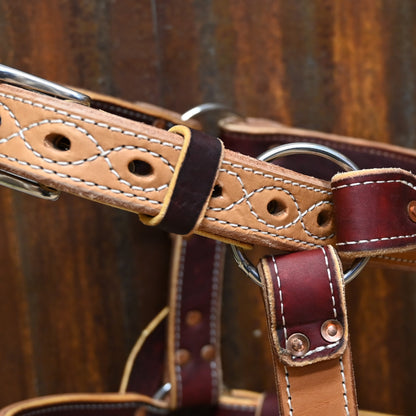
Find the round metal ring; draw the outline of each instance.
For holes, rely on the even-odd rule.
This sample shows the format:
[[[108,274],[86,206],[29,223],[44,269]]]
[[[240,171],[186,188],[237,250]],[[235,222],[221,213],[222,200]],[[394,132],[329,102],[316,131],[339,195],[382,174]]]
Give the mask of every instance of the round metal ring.
[[[185,112],[181,116],[181,121],[187,121],[205,113],[216,111],[226,112],[235,116],[239,118],[244,119],[244,117],[237,113],[229,107],[223,104],[217,103],[211,103],[207,102],[209,103],[204,103],[200,105],[193,107]]]
[[[306,154],[320,156],[333,162],[342,168],[346,171],[358,170],[358,166],[348,158],[339,152],[328,147],[319,144],[298,142],[300,143],[289,143],[276,147],[265,152],[258,157],[259,160],[268,162],[280,157],[298,154]],[[245,272],[256,284],[262,286],[258,270],[246,257],[240,248],[232,244],[231,246],[234,258],[239,268]],[[346,284],[352,281],[362,270],[369,260],[369,257],[364,257],[356,260],[348,271],[344,272],[344,283]]]

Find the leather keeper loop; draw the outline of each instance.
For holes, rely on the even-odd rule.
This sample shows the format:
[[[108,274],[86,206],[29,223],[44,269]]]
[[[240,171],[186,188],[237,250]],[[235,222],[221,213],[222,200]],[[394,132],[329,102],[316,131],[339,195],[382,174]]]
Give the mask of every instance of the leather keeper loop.
[[[154,218],[139,214],[139,217],[144,224],[152,226],[157,226],[165,231],[176,234],[187,235],[197,228],[203,217],[209,201],[218,174],[218,170],[223,154],[223,144],[218,138],[214,138],[200,131],[192,130],[185,126],[178,125],[173,127],[169,131],[182,135],[184,140],[181,152],[160,212]]]
[[[389,253],[406,251],[412,249],[416,246],[416,224],[412,218],[411,210],[412,202],[416,200],[416,177],[412,173],[396,168],[388,168],[384,169],[370,169],[353,172],[338,174],[333,177],[332,186],[335,209],[335,220],[337,232],[337,248],[342,255],[354,257],[370,255],[374,256]]]
[[[328,247],[294,253],[278,257],[267,257],[262,260],[259,269],[262,279],[269,332],[274,352],[283,363],[289,366],[299,367],[339,357],[345,350],[348,338],[348,332],[342,270],[336,251],[329,245]]]

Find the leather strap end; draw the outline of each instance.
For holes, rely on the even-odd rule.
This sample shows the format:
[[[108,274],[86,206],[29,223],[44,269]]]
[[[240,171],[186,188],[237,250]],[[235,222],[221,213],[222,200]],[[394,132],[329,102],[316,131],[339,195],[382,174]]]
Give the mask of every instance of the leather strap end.
[[[342,355],[348,342],[348,326],[347,321],[342,268],[336,252],[332,247],[327,247],[304,252],[298,252],[279,257],[267,257],[262,260],[259,266],[259,270],[263,284],[264,298],[269,329],[269,334],[274,352],[281,362],[289,366],[302,367],[321,361],[333,359]]]
[[[410,172],[397,168],[388,168],[384,169],[369,169],[339,174],[335,175],[332,180],[332,187],[335,207],[335,220],[337,232],[337,248],[342,255],[347,257],[368,256],[378,256],[390,253],[409,251],[416,248],[416,176]]]
[[[158,214],[154,217],[139,215],[140,220],[145,224],[151,226],[157,226],[166,231],[176,234],[187,235],[197,228],[203,219],[219,172],[219,167],[223,158],[224,148],[222,141],[182,125],[178,125],[173,127],[168,131],[182,135],[184,139],[178,161],[161,208]]]

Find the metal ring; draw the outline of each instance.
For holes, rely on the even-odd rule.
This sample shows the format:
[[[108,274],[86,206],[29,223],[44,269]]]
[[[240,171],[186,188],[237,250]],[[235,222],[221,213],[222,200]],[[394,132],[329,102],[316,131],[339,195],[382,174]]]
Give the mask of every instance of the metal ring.
[[[181,121],[187,121],[200,115],[210,112],[217,111],[226,112],[231,114],[239,118],[244,119],[244,117],[237,113],[231,108],[223,104],[217,103],[211,103],[207,102],[209,103],[204,103],[200,105],[193,107],[185,112],[181,116]]]
[[[339,152],[328,147],[319,144],[298,142],[300,143],[290,143],[279,146],[262,153],[257,159],[268,162],[280,157],[298,154],[306,154],[320,156],[335,163],[346,171],[351,171],[358,170],[358,166],[348,158]],[[256,284],[262,286],[258,270],[246,257],[240,248],[232,244],[231,246],[234,258],[239,268],[245,272]],[[361,271],[370,259],[369,257],[364,257],[356,260],[349,270],[344,273],[344,283],[346,284],[352,281]]]

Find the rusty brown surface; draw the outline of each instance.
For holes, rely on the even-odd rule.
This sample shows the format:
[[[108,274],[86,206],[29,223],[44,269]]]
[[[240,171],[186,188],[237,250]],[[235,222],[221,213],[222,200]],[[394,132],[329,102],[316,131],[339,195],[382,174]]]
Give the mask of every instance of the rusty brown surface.
[[[64,0],[0,0],[0,62],[50,79],[134,100],[147,101],[181,112],[203,101],[218,101],[231,106],[243,114],[273,118],[292,125],[414,147],[416,139],[415,85],[416,55],[415,43],[416,7],[413,1],[366,0],[359,2],[323,0],[206,1]],[[40,394],[82,391],[116,391],[125,359],[141,328],[165,303],[169,248],[169,240],[165,235],[140,225],[136,216],[67,196],[53,205],[0,188],[1,277],[0,282],[0,405]],[[348,287],[349,313],[360,407],[394,414],[416,414],[414,371],[416,277],[410,273],[370,269]],[[248,281],[232,272],[225,283],[224,328],[225,379],[228,386],[261,390],[274,387],[259,294]]]

